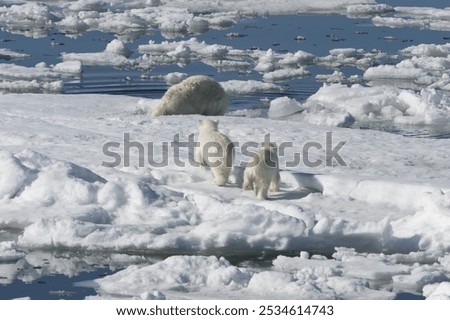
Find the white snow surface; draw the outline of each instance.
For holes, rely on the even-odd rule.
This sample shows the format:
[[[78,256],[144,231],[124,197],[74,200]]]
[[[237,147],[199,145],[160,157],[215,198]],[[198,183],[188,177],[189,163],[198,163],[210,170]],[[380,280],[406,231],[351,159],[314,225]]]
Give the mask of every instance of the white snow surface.
[[[180,158],[186,165],[178,166],[170,147],[177,133],[183,142],[196,131],[196,122],[201,116],[174,116],[151,118],[148,114],[159,101],[122,96],[88,95],[9,94],[0,96],[0,174],[0,228],[19,230],[18,239],[0,241],[0,260],[19,259],[27,250],[68,249],[121,254],[129,251],[145,254],[169,252],[174,256],[147,266],[134,265],[116,274],[97,281],[99,297],[112,298],[121,293],[129,298],[228,298],[233,297],[276,298],[393,298],[393,288],[421,293],[422,287],[430,298],[442,297],[446,291],[433,285],[448,282],[450,238],[450,168],[448,159],[449,141],[408,138],[384,132],[355,130],[281,120],[247,118],[228,116],[218,117],[220,130],[238,145],[248,142],[262,142],[266,134],[280,146],[287,146],[280,155],[281,191],[271,195],[268,201],[257,200],[252,192],[243,192],[240,187],[246,154],[237,148],[234,167],[228,187],[214,187],[209,169],[189,163],[187,149],[180,149]],[[101,152],[107,142],[122,143],[106,150],[124,153],[124,133],[129,133],[131,142],[141,142],[147,149],[149,141],[154,143],[154,158],[139,157],[138,147],[131,147],[129,163],[112,167],[101,164],[114,161],[112,155]],[[213,257],[228,254],[258,255],[264,251],[280,253],[270,268],[261,269],[248,266],[235,266],[225,259]],[[314,99],[318,102],[336,101],[335,91],[350,102],[368,93],[364,87],[329,86],[320,90]],[[327,167],[326,132],[332,132],[332,148],[345,141],[339,155],[345,161],[345,165],[334,160]],[[309,149],[307,161],[323,161],[321,166],[308,166],[305,160],[293,165],[295,151],[303,158],[305,145],[310,141],[322,144]],[[169,143],[169,163],[161,168],[147,161],[160,162],[163,142]],[[286,250],[311,252],[311,258],[282,256]],[[5,273],[17,278],[16,267],[7,264]],[[373,282],[393,281],[391,286],[373,286]],[[408,92],[405,101],[422,97]],[[438,264],[422,264],[436,258],[440,259]],[[375,98],[390,91],[373,92]]]
[[[355,48],[335,48],[322,58],[304,51],[278,53],[273,50],[246,50],[198,41],[195,36],[208,30],[228,28],[247,17],[300,13],[344,14],[350,17],[372,17],[374,25],[450,31],[450,9],[393,7],[370,0],[311,0],[253,1],[115,0],[43,1],[0,1],[0,24],[5,31],[37,38],[46,36],[50,30],[74,37],[94,29],[117,36],[100,52],[65,52],[61,62],[51,66],[43,62],[29,68],[8,62],[28,58],[29,54],[0,48],[0,77],[0,174],[0,284],[10,285],[16,278],[28,283],[54,272],[70,277],[104,263],[125,269],[92,282],[98,294],[88,298],[165,299],[391,299],[401,292],[415,293],[430,299],[450,299],[450,140],[418,139],[379,131],[347,129],[354,125],[385,124],[440,127],[450,122],[450,101],[444,91],[450,91],[450,45],[420,44],[399,51],[404,59],[391,64],[386,53]],[[163,65],[184,65],[196,60],[222,71],[257,72],[263,81],[230,80],[221,83],[227,93],[233,96],[264,92],[282,93],[285,89],[276,82],[309,76],[308,66],[316,65],[335,69],[333,74],[316,76],[328,83],[302,103],[283,95],[268,102],[268,118],[252,118],[256,110],[239,110],[217,118],[220,130],[236,143],[236,158],[228,186],[214,186],[210,169],[193,164],[187,148],[177,154],[173,148],[196,132],[197,115],[151,118],[149,114],[159,101],[116,95],[62,95],[64,79],[80,76],[84,66],[106,66],[144,70]],[[280,150],[281,190],[265,201],[257,200],[252,192],[241,191],[243,169],[249,155],[237,146],[263,142],[268,133]],[[134,57],[126,45],[155,28],[168,40],[139,45]],[[339,67],[358,67],[372,86],[363,86],[358,76],[345,77]],[[159,78],[173,85],[188,76],[175,71]],[[68,257],[51,254],[55,249],[67,252],[86,252],[86,257]],[[267,255],[272,260],[270,265],[255,265],[256,258]],[[231,263],[233,257],[247,257],[250,261]],[[125,148],[126,133],[133,145]],[[193,38],[186,40],[175,39],[188,34]],[[388,83],[401,81],[402,89]],[[165,158],[168,149],[167,164],[157,165]],[[122,160],[117,165],[110,165],[117,157]]]
[[[323,125],[346,127],[350,126],[356,121],[360,123],[374,123],[379,122],[389,124],[412,125],[425,125],[446,126],[450,120],[450,104],[449,97],[439,90],[431,89],[423,89],[419,92],[407,89],[401,89],[390,86],[380,86],[368,87],[357,84],[350,86],[342,84],[325,84],[321,89],[307,99],[304,103],[294,102],[290,99],[279,100],[280,98],[273,100],[269,112],[269,117],[275,118],[286,117],[291,120]]]
[[[450,91],[450,82],[449,78],[450,64],[450,48],[449,44],[438,45],[434,44],[419,44],[419,45],[407,47],[399,52],[407,58],[394,65],[381,65],[369,68],[364,72],[364,77],[375,82],[380,81],[392,80],[397,81],[409,82],[411,87],[417,86],[422,87],[438,89],[446,91]]]
[[[386,26],[393,28],[402,27],[409,27],[445,31],[450,31],[450,7],[439,9],[441,8],[423,7],[403,7],[399,6],[393,8],[394,13],[394,17],[383,17],[377,16],[372,19],[375,25]]]

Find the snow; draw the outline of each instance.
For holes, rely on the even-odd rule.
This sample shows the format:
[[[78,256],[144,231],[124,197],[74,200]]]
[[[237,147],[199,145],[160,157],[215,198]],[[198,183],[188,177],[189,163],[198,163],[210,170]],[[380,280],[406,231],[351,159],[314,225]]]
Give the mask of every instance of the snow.
[[[16,52],[12,50],[4,48],[0,48],[0,59],[3,60],[12,60],[23,59],[28,57],[31,55],[24,53]]]
[[[394,17],[383,17],[377,16],[372,19],[375,25],[382,26],[387,26],[392,28],[407,27],[446,31],[450,30],[450,8],[445,8],[441,9],[429,7],[399,7],[401,6],[393,8],[395,15]]]
[[[304,77],[310,75],[310,73],[302,68],[297,68],[299,69],[285,69],[277,70],[266,73],[263,75],[263,79],[266,81],[272,82],[291,79]]]
[[[2,241],[4,242],[0,242],[0,262],[12,261],[16,261],[19,259],[23,258],[25,255],[25,253],[18,251],[17,248],[16,243],[13,241]]]
[[[409,56],[432,57],[441,57],[446,58],[450,53],[450,44],[439,45],[433,44],[420,44],[416,46],[411,46],[406,48],[402,50],[402,54]]]
[[[279,299],[329,299],[340,297],[347,299],[359,299],[363,297],[373,299],[393,299],[393,292],[371,289],[369,283],[377,280],[381,282],[395,279],[417,277],[418,268],[402,264],[395,264],[395,260],[392,256],[369,254],[358,254],[348,249],[338,248],[331,259],[321,256],[312,256],[290,257],[280,256],[274,260],[270,270],[258,270],[257,268],[232,266],[225,258],[198,256],[173,256],[150,266],[142,267],[131,266],[113,275],[95,281],[99,288],[102,297],[123,298],[146,298],[150,295],[152,299],[180,299],[188,293],[197,298],[214,298],[218,296],[237,299],[250,296],[260,299],[275,296]],[[424,293],[432,299],[448,299],[448,283],[445,276],[438,276],[440,266],[430,267],[427,280],[416,283],[418,289],[412,291],[418,293],[424,288]],[[125,286],[129,283],[135,283],[137,286]]]
[[[0,158],[0,284],[8,285],[19,279],[27,284],[55,272],[70,277],[106,264],[114,273],[85,284],[96,289],[95,299],[389,299],[404,291],[433,299],[450,299],[450,184],[449,139],[422,139],[374,130],[357,130],[377,125],[422,126],[428,128],[448,127],[450,116],[450,48],[448,44],[419,44],[401,49],[398,55],[350,47],[334,48],[321,57],[302,50],[246,49],[198,40],[197,35],[216,29],[228,28],[248,17],[298,13],[342,14],[351,17],[371,17],[374,25],[449,30],[449,9],[393,7],[370,0],[335,0],[323,2],[307,0],[261,1],[202,1],[160,0],[110,1],[87,0],[30,2],[16,1],[0,2],[0,23],[6,32],[40,38],[59,31],[73,38],[92,30],[116,35],[100,52],[63,52],[59,63],[22,67],[19,60],[30,58],[30,54],[0,47]],[[63,94],[63,81],[80,77],[88,66],[108,66],[146,72],[144,76],[174,85],[189,76],[188,72],[164,72],[169,65],[183,66],[198,61],[219,71],[253,75],[219,82],[231,97],[264,92],[266,109],[236,110],[218,118],[221,130],[236,144],[236,158],[228,186],[214,186],[210,170],[192,163],[192,155],[182,146],[191,134],[196,135],[199,115],[156,117],[148,116],[160,100],[118,95],[85,94],[77,95]],[[263,202],[241,188],[243,171],[252,146],[269,138],[278,145],[282,188]],[[310,69],[329,68],[332,72],[315,76],[326,84],[301,102],[290,97],[287,82],[311,75]],[[132,48],[133,41],[155,30],[166,40],[152,39]],[[362,75],[345,75],[346,67],[357,67]],[[229,31],[228,37],[238,38],[244,35]],[[160,67],[158,76],[149,71]]]
[[[372,19],[372,22],[377,26],[387,26],[393,28],[398,27],[396,28],[403,27],[420,28],[424,28],[427,26],[426,25],[425,21],[417,19],[410,19],[391,17],[383,17],[377,16]]]
[[[360,123],[367,123],[379,121],[402,124],[423,124],[444,125],[450,120],[450,113],[448,97],[435,89],[423,89],[418,93],[411,90],[401,89],[387,86],[367,87],[360,85],[349,86],[340,84],[323,85],[321,89],[306,100],[302,105],[303,112],[294,114],[291,118],[298,121],[306,121],[310,123],[340,126],[348,126],[353,124],[352,118]],[[289,114],[292,107],[290,101],[283,104],[278,103],[277,112],[281,114]],[[341,121],[331,122],[329,117],[342,115]]]
[[[34,80],[38,79],[49,80],[53,80],[58,79],[58,75],[54,73],[45,65],[37,65],[34,67],[26,67],[10,64],[2,63],[4,64],[0,64],[0,78],[7,80],[13,80],[18,79],[23,80]]]
[[[305,298],[393,298],[392,291],[369,286],[371,281],[382,282],[392,279],[394,288],[420,291],[424,287],[446,280],[448,265],[445,258],[450,246],[449,225],[448,140],[423,140],[375,131],[356,131],[302,123],[228,116],[220,117],[221,130],[241,145],[250,140],[260,141],[268,131],[277,143],[292,142],[295,148],[286,148],[280,160],[282,186],[280,193],[273,195],[271,201],[259,201],[250,193],[242,193],[239,186],[246,156],[238,151],[230,185],[224,188],[212,186],[212,177],[207,169],[189,165],[179,168],[171,157],[165,167],[139,166],[137,149],[131,151],[130,166],[104,167],[101,161],[111,161],[101,150],[107,141],[123,142],[123,129],[130,133],[132,141],[172,141],[176,132],[183,138],[196,131],[197,116],[177,116],[152,119],[147,114],[159,101],[121,96],[85,95],[81,96],[59,95],[8,94],[0,96],[1,128],[1,166],[9,169],[0,174],[2,216],[0,225],[22,230],[17,240],[3,244],[2,256],[21,258],[20,250],[71,248],[104,252],[174,252],[174,256],[148,266],[133,266],[97,281],[102,297],[115,297],[121,292],[132,298],[229,297],[250,297],[261,298],[301,296]],[[318,242],[323,251],[336,254],[332,258],[309,259],[279,256],[267,270],[233,266],[228,260],[212,257],[206,252],[243,252],[250,254],[266,250],[287,250],[316,251]],[[292,168],[286,164],[293,160],[293,151],[310,141],[325,143],[325,131],[332,131],[334,143],[347,141],[342,150],[346,165],[309,167],[302,161]],[[420,251],[442,257],[442,264],[420,270],[410,264],[423,262],[422,256],[407,255],[408,264],[396,260],[397,256],[370,255],[359,252],[381,251],[405,253]],[[348,102],[368,94],[369,88],[337,86],[323,87],[315,99],[319,101],[336,100],[335,91]],[[325,159],[324,151],[316,148],[309,155],[310,160]],[[353,246],[355,251],[335,250],[336,246]],[[176,252],[186,254],[203,253],[203,256],[177,256]],[[384,88],[373,96],[383,96],[390,91]],[[181,158],[187,160],[188,155],[182,150]],[[137,278],[145,280],[136,286]],[[292,100],[287,103],[300,107]],[[27,126],[18,126],[26,120]]]
[[[304,110],[299,102],[294,99],[293,99],[286,97],[281,97],[275,99],[270,102],[270,108],[268,114],[269,118],[279,118],[284,117],[300,112]]]
[[[175,73],[170,73],[165,76],[164,77],[164,78],[167,83],[172,85],[178,83],[182,81],[188,77],[189,76],[185,73],[173,72]]]
[[[82,71],[82,63],[79,61],[75,60],[73,61],[65,61],[57,64],[53,67],[53,71],[65,74],[71,74],[80,75]]]
[[[384,4],[354,4],[356,5],[351,5],[347,7],[347,14],[351,17],[364,17],[369,16],[369,17],[376,14],[380,14],[392,12],[394,11],[394,7]]]
[[[359,68],[364,70],[376,64],[377,65],[383,63],[391,58],[393,58],[378,50],[367,51],[363,49],[349,48],[338,48],[330,50],[330,51],[328,56],[318,57],[317,64],[335,68],[347,66],[355,66]]]
[[[394,65],[387,65],[383,64],[368,68],[363,77],[375,83],[382,81],[389,80],[401,81],[411,88],[430,88],[448,91],[450,87],[448,77],[448,72],[450,69],[450,60],[448,55],[450,51],[448,44],[439,45],[433,44],[421,44],[404,48],[399,52],[406,58]]]
[[[232,265],[223,258],[199,256],[173,256],[163,261],[147,267],[130,267],[112,276],[95,281],[102,295],[107,297],[138,298],[144,296],[151,292],[154,297],[157,292],[161,298],[161,291],[165,292],[163,297],[171,299],[182,297],[187,292],[195,296],[213,298],[219,296],[242,298],[249,295],[260,299],[276,296],[280,299],[292,299],[299,296],[305,299],[316,299],[325,297],[329,299],[334,299],[339,296],[351,299],[358,299],[358,293],[376,299],[380,299],[392,297],[392,293],[386,292],[378,292],[369,288],[367,280],[363,277],[356,280],[344,275],[342,271],[351,270],[350,265],[336,260],[310,259],[280,257],[274,260],[272,270],[264,271],[259,271],[244,267],[238,268]],[[389,265],[382,265],[380,270],[380,274],[388,275]],[[124,283],[137,283],[137,286],[124,288]],[[369,263],[375,260],[360,257]]]
[[[185,65],[193,61],[201,61],[206,64],[211,65],[217,68],[234,68],[238,69],[245,68],[249,66],[248,62],[244,61],[246,54],[242,51],[237,50],[233,52],[229,52],[234,48],[227,46],[215,44],[209,45],[203,41],[201,42],[194,38],[188,40],[176,41],[164,41],[160,43],[150,40],[148,44],[140,45],[138,49],[142,55],[134,61],[140,69],[150,69],[158,65],[168,65],[172,64]]]
[[[107,66],[122,67],[127,65],[131,62],[127,58],[131,53],[125,46],[123,42],[116,39],[107,44],[106,48],[103,52],[89,53],[63,53],[62,58],[64,62],[71,62],[72,64],[77,63],[71,61],[77,61],[82,64],[90,66],[97,65]]]
[[[450,298],[450,282],[444,282],[437,284],[433,284],[425,286],[423,290],[424,294],[427,298],[427,299],[434,300],[449,300]]]
[[[258,6],[254,7],[254,3],[250,0],[241,1],[233,0],[224,2],[219,5],[212,2],[206,4],[201,0],[191,1],[187,4],[181,0],[172,0],[166,2],[169,4],[175,6],[185,7],[194,12],[198,11],[203,12],[209,7],[213,7],[216,11],[233,11],[239,8],[243,12],[247,14],[285,14],[295,12],[339,13],[345,12],[346,8],[354,4],[369,3],[375,3],[375,1],[367,0],[332,0],[320,3],[307,0],[301,0],[297,1],[293,0],[286,0],[281,3],[275,3],[266,0],[258,2]]]
[[[242,81],[244,80],[228,80],[230,81],[221,82],[220,84],[229,95],[242,95],[249,94],[262,91],[263,92],[271,91],[276,92],[282,92],[283,88],[277,85],[260,81],[252,80]]]

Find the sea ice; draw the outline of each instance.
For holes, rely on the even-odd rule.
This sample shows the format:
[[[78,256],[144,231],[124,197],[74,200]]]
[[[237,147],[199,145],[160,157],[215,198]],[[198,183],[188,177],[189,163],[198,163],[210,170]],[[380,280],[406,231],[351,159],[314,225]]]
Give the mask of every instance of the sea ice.
[[[104,65],[118,67],[122,67],[130,64],[130,60],[128,60],[129,55],[130,57],[131,52],[127,49],[122,41],[116,39],[108,43],[105,50],[103,52],[89,53],[62,53],[62,58],[64,62],[77,61],[85,65],[91,66],[94,65]]]
[[[441,282],[443,283],[438,283],[434,284],[426,285],[423,290],[423,294],[430,300],[449,300],[450,298],[450,282]]]
[[[375,25],[401,28],[406,27],[425,28],[435,30],[446,31],[450,30],[450,8],[445,8],[441,9],[429,7],[394,7],[394,17],[383,17],[377,16],[372,19]]]
[[[250,80],[245,81],[241,80],[231,80],[225,81],[220,83],[226,92],[230,95],[244,95],[253,93],[258,92],[282,92],[283,88],[280,86],[275,84],[263,82],[262,81]]]
[[[0,59],[3,60],[12,60],[28,58],[30,56],[29,54],[17,52],[9,49],[4,48],[0,48]]]
[[[275,99],[270,102],[270,108],[268,114],[269,118],[280,118],[284,117],[300,112],[304,110],[301,104],[297,100],[286,97],[281,97]]]
[[[98,295],[90,298],[173,299],[199,298],[306,299],[391,299],[404,290],[433,299],[450,299],[450,188],[449,139],[417,139],[380,131],[347,129],[381,123],[398,125],[445,126],[450,119],[449,98],[442,90],[450,90],[449,45],[421,44],[400,50],[401,58],[375,50],[337,47],[322,57],[303,51],[247,50],[203,42],[195,38],[141,44],[133,55],[126,44],[156,27],[166,39],[230,27],[247,16],[301,12],[336,13],[359,17],[371,16],[375,25],[448,30],[449,9],[392,7],[369,0],[257,2],[253,0],[212,2],[171,0],[163,1],[84,0],[31,2],[11,1],[0,3],[0,23],[6,31],[37,37],[46,36],[50,30],[59,30],[73,37],[88,31],[98,30],[116,35],[103,52],[63,53],[61,63],[25,67],[10,63],[0,64],[0,90],[8,92],[63,92],[63,79],[80,75],[84,66],[99,65],[133,68],[147,72],[157,66],[199,61],[215,68],[252,73],[261,80],[229,80],[220,83],[229,95],[244,95],[259,92],[284,92],[285,86],[264,81],[288,80],[307,75],[312,64],[327,68],[357,67],[372,86],[346,85],[364,81],[358,76],[346,77],[340,70],[316,78],[337,84],[325,85],[303,102],[284,96],[267,100],[268,118],[260,116],[267,110],[240,110],[217,118],[223,131],[237,145],[235,164],[227,187],[214,187],[208,168],[192,165],[190,151],[181,147],[195,133],[199,115],[150,118],[147,114],[158,104],[158,100],[106,95],[0,94],[0,284],[10,284],[17,279],[27,283],[56,272],[69,277],[103,264],[126,268],[112,275],[94,281]],[[280,146],[281,189],[268,201],[260,201],[241,191],[242,175],[252,144],[263,142],[267,138]],[[7,61],[30,57],[9,49],[0,49],[0,59]],[[172,84],[186,78],[186,73],[174,72],[155,77]],[[87,257],[64,257],[53,255],[52,250],[83,251]],[[244,256],[254,260],[233,264],[231,258]],[[386,79],[411,84],[403,87],[390,86]],[[262,255],[266,266],[252,264]],[[173,256],[160,259],[148,257],[169,253]],[[258,118],[238,116],[258,114]]]
[[[22,258],[26,255],[25,253],[17,250],[17,245],[15,241],[2,241],[4,242],[0,242],[0,262],[5,263],[3,262],[10,261],[16,261]],[[0,282],[1,284],[1,279]]]
[[[450,116],[450,111],[448,107],[448,97],[443,95],[441,91],[430,89],[424,89],[417,93],[411,90],[404,90],[386,86],[366,87],[359,85],[354,85],[350,87],[340,84],[334,84],[330,85],[325,85],[316,93],[308,98],[303,105],[305,111],[303,116],[307,122],[307,115],[314,115],[327,117],[328,114],[336,115],[349,113],[358,122],[387,121],[400,124],[432,124],[437,125],[445,123]]]
[[[445,160],[446,140],[424,141],[378,132],[358,132],[357,138],[349,132],[304,123],[300,126],[286,126],[287,122],[260,118],[258,122],[247,118],[221,117],[221,125],[225,133],[236,142],[244,143],[250,134],[257,140],[263,141],[265,133],[264,126],[274,129],[272,138],[279,142],[290,141],[300,146],[307,141],[312,141],[327,130],[332,130],[338,139],[347,140],[342,157],[348,161],[347,166],[333,168],[333,175],[327,175],[332,167],[318,167],[314,180],[295,171],[309,168],[299,162],[300,167],[284,171],[286,165],[292,158],[292,149],[280,159],[286,197],[298,195],[300,203],[291,200],[294,207],[307,207],[291,217],[286,215],[286,206],[257,202],[248,195],[240,196],[239,188],[235,187],[213,191],[208,185],[210,176],[205,170],[189,166],[184,169],[178,168],[171,159],[166,169],[135,167],[139,163],[131,159],[132,166],[122,170],[100,166],[102,159],[102,145],[109,140],[124,141],[112,127],[126,127],[138,141],[150,137],[154,142],[172,139],[176,131],[186,137],[195,130],[196,116],[188,116],[192,123],[182,126],[177,116],[151,120],[145,116],[146,112],[136,112],[139,99],[114,96],[62,96],[8,95],[1,96],[2,110],[9,110],[2,120],[2,128],[7,134],[2,136],[2,145],[16,152],[6,153],[2,165],[13,164],[8,176],[3,175],[3,225],[25,228],[18,244],[24,247],[45,247],[57,245],[121,250],[125,248],[152,249],[173,248],[199,250],[224,247],[290,249],[310,243],[307,235],[314,229],[314,236],[345,238],[352,235],[370,234],[382,240],[379,245],[395,250],[398,237],[412,238],[419,234],[422,240],[416,247],[439,253],[449,246],[449,242],[440,222],[445,217],[448,186],[443,179],[449,170]],[[355,221],[349,217],[326,216],[325,212],[316,216],[316,226],[309,217],[317,206],[335,198],[354,199],[343,206],[355,206],[358,202],[391,207],[394,220]],[[336,102],[334,92],[347,101],[370,95],[370,88],[358,87],[326,86],[315,98],[325,104],[328,98]],[[315,200],[311,194],[303,199],[297,192],[298,188],[308,188],[322,192],[322,200]],[[15,122],[19,115],[29,117],[27,129],[17,130]],[[14,208],[19,204],[22,208],[32,205],[34,214],[17,213]],[[397,153],[378,152],[385,147],[387,138],[396,149]],[[437,217],[425,229],[422,218],[431,213]],[[426,193],[439,188],[443,193],[429,198]],[[389,91],[374,91],[384,102]],[[232,181],[239,181],[239,165],[232,175]],[[58,216],[61,207],[71,207],[62,218]],[[237,153],[236,165],[245,160],[245,154]],[[434,167],[440,167],[440,178],[435,178]],[[402,180],[405,174],[416,182]],[[68,141],[72,141],[70,149],[64,149]],[[432,94],[428,100],[440,101]],[[131,154],[133,158],[138,155],[135,148]],[[314,156],[322,157],[320,148]],[[418,201],[408,202],[411,195]],[[409,143],[421,145],[415,148]],[[157,102],[147,101],[150,106]]]
[[[1,166],[10,168],[0,173],[2,196],[1,226],[23,230],[11,246],[16,250],[51,248],[82,248],[86,250],[155,252],[170,250],[175,253],[237,252],[255,253],[264,250],[323,250],[330,253],[336,245],[354,246],[356,250],[400,252],[421,251],[443,257],[450,246],[447,218],[450,168],[445,158],[449,140],[423,140],[375,131],[358,131],[266,119],[253,119],[228,116],[220,117],[221,128],[234,142],[263,141],[267,132],[279,144],[291,141],[294,146],[284,150],[284,156],[280,158],[282,190],[272,201],[259,201],[240,191],[239,183],[246,157],[238,148],[230,186],[223,188],[211,186],[211,177],[207,169],[192,166],[178,167],[172,157],[164,168],[139,165],[139,149],[130,148],[130,165],[119,164],[116,168],[101,166],[102,161],[111,161],[101,150],[107,141],[123,142],[123,130],[128,130],[133,141],[171,142],[177,133],[183,139],[195,131],[197,116],[177,116],[152,119],[146,115],[159,101],[121,96],[79,95],[11,95],[0,96],[2,161]],[[232,266],[227,262],[209,257],[172,258],[173,265],[160,275],[162,282],[143,285],[128,293],[130,297],[186,297],[225,296],[215,289],[224,281],[231,284],[229,296],[269,298],[274,296],[316,298],[355,298],[354,289],[364,293],[358,297],[392,298],[394,294],[370,287],[370,281],[385,281],[397,276],[412,275],[412,270],[395,260],[350,253],[341,250],[334,260],[310,260],[316,264],[289,271],[276,262],[276,268],[260,271]],[[309,141],[325,142],[325,131],[333,132],[333,141],[347,140],[341,155],[347,166],[322,166],[312,168],[299,161],[294,167],[286,165],[294,160],[293,153]],[[396,89],[339,86],[323,87],[314,98],[324,104],[346,100],[351,105],[363,97],[374,97],[372,103],[398,99]],[[185,264],[187,258],[212,266],[197,283],[195,279],[179,284],[167,278],[173,269]],[[409,278],[407,287],[417,289],[432,282],[422,280],[439,272],[447,277],[445,258],[442,266],[428,269],[422,277]],[[131,275],[140,273],[143,277],[158,266],[131,267],[118,274],[127,288],[133,288]],[[104,297],[115,296],[123,287],[111,288],[106,276],[99,290]],[[408,92],[403,101],[425,99],[426,95]],[[324,150],[316,149],[308,156],[326,160]],[[274,279],[274,286],[261,295],[265,279]],[[437,103],[443,98],[431,91],[425,101]],[[411,255],[404,261],[424,263],[424,257]],[[358,264],[379,265],[378,269],[358,268]],[[163,156],[161,145],[154,149],[158,156]],[[193,268],[181,271],[191,274],[198,264],[192,264]],[[181,159],[188,160],[189,154],[181,151]],[[177,286],[187,288],[188,292],[176,291]],[[232,277],[230,271],[246,276]],[[19,125],[26,117],[27,126]],[[445,279],[433,276],[434,281]],[[312,103],[307,101],[301,107]]]

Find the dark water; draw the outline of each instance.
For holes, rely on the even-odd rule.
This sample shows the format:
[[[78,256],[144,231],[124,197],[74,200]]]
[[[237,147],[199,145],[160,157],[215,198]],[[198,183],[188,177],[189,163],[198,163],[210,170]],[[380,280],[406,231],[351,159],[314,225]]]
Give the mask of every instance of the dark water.
[[[200,41],[204,41],[209,44],[219,44],[228,45],[238,49],[246,49],[257,48],[263,50],[273,49],[276,53],[294,52],[301,50],[309,52],[317,56],[327,56],[330,50],[336,48],[354,48],[367,50],[378,49],[391,55],[408,46],[423,43],[431,43],[442,44],[447,42],[444,38],[450,34],[446,32],[405,28],[374,27],[370,19],[352,19],[339,15],[288,15],[263,18],[245,19],[232,27],[224,30],[210,30],[195,37]],[[146,97],[157,98],[161,97],[168,85],[156,80],[143,79],[141,75],[152,76],[164,75],[171,72],[183,72],[189,74],[208,74],[220,81],[235,79],[249,80],[250,79],[261,80],[261,75],[254,71],[243,73],[236,71],[223,71],[199,62],[194,62],[182,67],[176,65],[160,66],[148,71],[141,71],[108,67],[84,67],[82,78],[65,82],[65,93],[104,93],[129,94]],[[61,52],[99,52],[104,50],[107,43],[116,38],[114,35],[95,31],[87,32],[74,39],[57,32],[50,33],[47,37],[36,39],[0,31],[1,47],[25,52],[31,54],[30,58],[13,62],[27,67],[43,61],[49,65],[61,62]],[[331,74],[333,70],[316,66],[312,66],[307,68],[313,74],[309,77],[278,83],[288,90],[282,94],[291,96],[299,100],[304,100],[316,91],[323,84],[313,79],[316,74]],[[158,43],[166,40],[158,31],[153,34],[142,36],[133,42],[125,45],[135,53],[130,58],[139,57],[138,46],[152,40]],[[352,67],[340,70],[349,75],[356,74],[361,75],[362,71]],[[253,96],[248,98],[248,105],[251,105],[261,97]],[[185,35],[174,40],[178,41],[190,39],[193,35]],[[226,37],[230,33],[239,33],[241,37],[234,38]],[[296,36],[303,36],[305,40],[297,41]],[[392,36],[395,40],[385,40]]]
[[[24,282],[21,280],[14,280],[11,284],[5,285],[0,285],[0,299],[7,300],[11,299],[28,298],[34,300],[58,300],[62,299],[67,300],[81,300],[88,296],[95,296],[96,292],[93,287],[76,285],[78,283],[97,279],[113,273],[112,269],[106,268],[98,268],[93,271],[83,272],[75,276],[71,277],[61,274],[56,274],[44,276],[36,280],[29,283]]]
[[[336,48],[354,48],[368,51],[376,49],[391,55],[397,55],[400,49],[422,43],[446,44],[450,32],[404,28],[375,27],[369,18],[352,19],[339,15],[289,15],[283,16],[257,17],[243,20],[230,28],[223,30],[211,30],[196,36],[199,41],[204,41],[208,44],[219,44],[228,45],[238,49],[248,49],[255,48],[283,53],[301,50],[311,53],[319,57],[327,56],[330,50]],[[95,93],[122,94],[150,98],[161,98],[169,85],[153,78],[172,72],[182,72],[189,75],[200,74],[210,75],[219,81],[236,80],[262,80],[261,75],[254,70],[236,70],[228,71],[220,70],[198,61],[194,61],[184,66],[172,65],[158,66],[150,70],[117,69],[112,67],[84,66],[81,78],[69,79],[64,80],[64,89],[66,93]],[[87,32],[75,38],[69,38],[58,32],[52,32],[46,37],[35,39],[0,31],[1,47],[29,53],[31,57],[13,62],[20,65],[31,66],[43,61],[49,65],[61,62],[61,52],[101,52],[111,40],[115,39],[114,35],[95,31]],[[284,93],[274,92],[254,93],[250,95],[231,97],[230,111],[242,109],[266,109],[267,105],[260,101],[285,95],[303,101],[316,92],[324,84],[314,78],[318,74],[330,74],[336,70],[320,66],[308,66],[311,76],[277,83],[285,89]],[[449,138],[450,127],[437,128],[421,127],[392,127],[381,124],[372,124],[367,128],[403,134],[409,136],[439,138]],[[167,40],[156,30],[154,33],[142,36],[126,46],[134,52],[131,58],[139,58],[138,46],[152,40],[158,43]],[[348,75],[362,75],[363,71],[355,67],[346,67],[338,69]],[[388,1],[394,5],[415,5],[414,1]],[[179,36],[175,41],[188,40],[192,35]],[[229,37],[230,32],[242,35],[239,37]],[[433,1],[426,5],[438,5],[437,1]],[[305,37],[302,41],[296,40],[298,36]],[[388,61],[393,64],[399,61]]]
[[[425,300],[425,297],[421,295],[410,293],[398,293],[395,298],[394,300]]]
[[[309,52],[317,56],[326,56],[331,49],[338,48],[377,49],[390,54],[396,54],[405,47],[422,43],[442,44],[447,42],[445,38],[450,36],[450,32],[445,32],[407,28],[389,28],[373,26],[370,19],[352,19],[338,15],[289,15],[247,19],[225,30],[211,30],[195,37],[209,44],[224,44],[239,49],[258,48],[262,50],[272,49],[277,52],[294,52],[301,50]],[[166,83],[156,80],[152,80],[148,77],[162,75],[172,72],[183,72],[189,75],[204,74],[212,76],[220,82],[234,79],[247,80],[261,80],[261,75],[254,71],[246,72],[218,70],[201,62],[193,62],[183,67],[176,65],[160,66],[148,71],[124,69],[117,69],[110,67],[83,67],[83,73],[80,79],[65,80],[65,93],[96,93],[123,94],[151,98],[160,98],[168,87]],[[0,47],[32,54],[29,58],[13,62],[19,65],[32,66],[43,61],[49,65],[61,62],[61,52],[99,52],[104,50],[107,43],[116,38],[114,35],[95,31],[85,33],[74,39],[57,32],[52,32],[46,37],[35,39],[0,31]],[[82,299],[87,296],[96,294],[94,288],[74,286],[75,283],[95,279],[119,270],[102,266],[91,266],[88,271],[77,270],[75,276],[68,276],[56,270],[38,277],[29,283],[15,278],[9,285],[0,285],[0,299],[10,299],[24,297],[35,299]],[[307,69],[313,74],[309,77],[277,83],[287,90],[281,94],[303,101],[314,93],[323,85],[314,79],[316,74],[331,74],[334,70],[318,66],[311,66]],[[446,128],[418,128],[368,127],[360,129],[378,129],[416,137],[450,138],[450,131]],[[277,92],[266,92],[231,98],[232,110],[248,108],[266,108],[260,100],[267,98],[272,99],[281,95]],[[139,57],[138,46],[152,40],[158,43],[166,40],[159,32],[142,36],[126,46],[134,52],[131,58]],[[427,1],[410,1],[392,0],[384,2],[393,5],[406,6],[423,5],[439,7],[450,6],[439,0]],[[409,300],[422,299],[419,295],[408,293],[398,293],[397,299]],[[361,75],[362,71],[352,67],[340,69],[347,75]],[[232,38],[226,36],[230,32],[239,33],[242,37]],[[175,40],[189,39],[191,35],[186,35]],[[295,39],[299,36],[305,37],[301,42]],[[388,41],[386,37],[396,40]],[[0,60],[0,64],[8,62]]]

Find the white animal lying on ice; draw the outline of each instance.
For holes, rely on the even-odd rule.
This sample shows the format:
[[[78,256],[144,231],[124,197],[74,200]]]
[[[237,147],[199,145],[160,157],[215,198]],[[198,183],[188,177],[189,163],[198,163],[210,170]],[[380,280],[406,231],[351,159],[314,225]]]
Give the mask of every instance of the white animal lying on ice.
[[[228,96],[220,84],[209,77],[203,76],[192,76],[179,83],[169,88],[163,97],[159,105],[152,111],[152,116],[170,115],[179,114],[224,115],[228,106]]]

